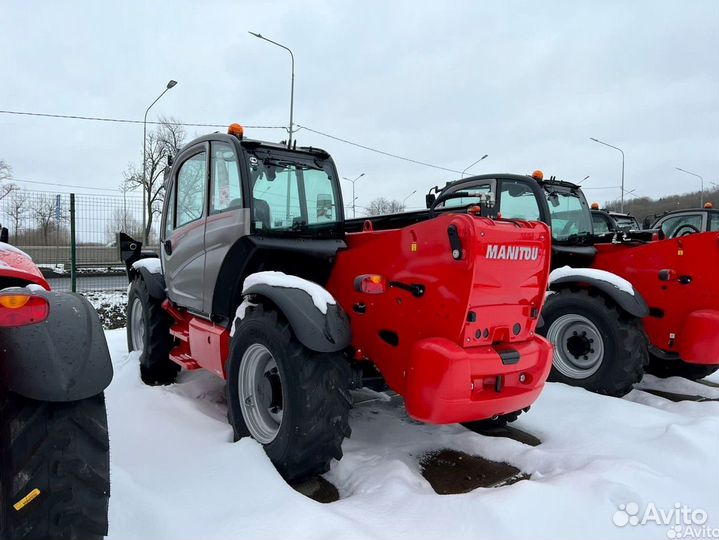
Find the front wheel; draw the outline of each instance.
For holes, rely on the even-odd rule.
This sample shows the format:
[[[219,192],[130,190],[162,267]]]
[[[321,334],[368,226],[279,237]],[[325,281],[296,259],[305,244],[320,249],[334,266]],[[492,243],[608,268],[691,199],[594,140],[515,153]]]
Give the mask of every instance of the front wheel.
[[[141,277],[137,277],[130,286],[128,297],[127,320],[127,338],[129,351],[140,351],[140,370],[141,378],[147,385],[164,385],[173,383],[181,367],[169,359],[169,353],[172,346],[172,339],[170,333],[171,319],[167,313],[162,307],[162,301],[150,296],[146,283]]]
[[[98,539],[107,534],[108,521],[107,516],[110,491],[109,474],[109,448],[106,411],[103,394],[72,402],[50,402],[31,400],[14,393],[0,391],[0,538]]]
[[[542,312],[543,325],[537,330],[554,345],[553,366],[548,379],[585,388],[596,393],[620,397],[629,392],[635,383],[641,380],[648,360],[647,341],[640,318],[630,316],[607,298],[584,289],[578,290],[564,289],[549,296]]]
[[[235,321],[236,331],[232,340],[229,359],[227,390],[229,417],[237,439],[250,436],[263,445],[268,456],[282,476],[288,481],[296,481],[328,471],[332,458],[342,459],[341,445],[344,438],[350,436],[348,417],[351,401],[349,390],[350,372],[348,363],[340,353],[316,353],[303,346],[296,338],[288,322],[277,312],[258,305],[248,309],[243,318]]]

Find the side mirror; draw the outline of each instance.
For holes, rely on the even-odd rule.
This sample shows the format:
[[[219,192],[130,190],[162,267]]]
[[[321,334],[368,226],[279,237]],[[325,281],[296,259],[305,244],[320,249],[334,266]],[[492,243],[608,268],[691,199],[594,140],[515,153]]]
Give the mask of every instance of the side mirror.
[[[425,197],[426,206],[429,210],[436,199],[436,195],[432,193],[428,193]]]
[[[141,258],[141,254],[142,242],[136,241],[128,235],[122,232],[118,232],[116,235],[116,243],[120,258],[126,265],[128,269],[133,263]]]
[[[7,228],[5,227],[1,227],[0,230],[0,242],[7,243],[9,243],[9,233]]]

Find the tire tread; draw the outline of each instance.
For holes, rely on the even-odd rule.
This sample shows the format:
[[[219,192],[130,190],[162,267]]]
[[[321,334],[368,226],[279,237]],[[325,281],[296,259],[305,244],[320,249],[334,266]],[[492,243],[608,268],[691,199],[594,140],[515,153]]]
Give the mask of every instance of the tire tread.
[[[9,392],[2,392],[0,396],[0,429],[3,433],[0,439],[0,498],[2,505],[0,512],[0,538],[47,538],[80,539],[101,538],[108,533],[107,515],[110,491],[108,434],[104,395],[100,394],[83,400],[64,403],[50,403],[31,400]],[[35,488],[41,489],[40,495],[18,512],[11,506]]]

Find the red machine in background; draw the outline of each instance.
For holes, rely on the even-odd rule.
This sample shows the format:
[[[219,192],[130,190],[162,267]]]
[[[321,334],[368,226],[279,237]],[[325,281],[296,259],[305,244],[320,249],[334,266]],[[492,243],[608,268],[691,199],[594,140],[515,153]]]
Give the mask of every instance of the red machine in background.
[[[649,371],[661,375],[678,375],[693,379],[702,378],[719,369],[719,232],[707,232],[639,244],[623,243],[596,243],[597,254],[592,267],[612,272],[630,281],[641,293],[649,308],[649,315],[642,320],[649,340],[649,352],[651,356]]]
[[[594,230],[592,213],[579,185],[551,178],[545,181],[540,170],[531,177],[496,178],[493,174],[456,181],[466,193],[492,193],[497,201],[486,215],[542,221],[552,226],[552,271],[549,284],[550,292],[545,304],[539,329],[555,346],[551,379],[601,393],[619,396],[626,394],[646,371],[662,376],[676,375],[698,380],[719,369],[719,232],[713,230],[715,210],[689,211],[669,215],[671,230],[676,237],[666,238],[662,230],[611,229]],[[691,225],[686,219],[693,219],[698,226]]]

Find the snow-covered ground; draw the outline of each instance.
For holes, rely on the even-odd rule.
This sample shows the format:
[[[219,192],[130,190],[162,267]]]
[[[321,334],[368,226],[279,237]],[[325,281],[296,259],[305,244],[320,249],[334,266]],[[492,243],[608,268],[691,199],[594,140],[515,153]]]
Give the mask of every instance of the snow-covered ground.
[[[543,440],[536,448],[509,439],[480,436],[459,426],[426,426],[407,419],[399,399],[367,401],[354,409],[351,416],[352,438],[344,441],[344,458],[324,476],[338,488],[341,500],[321,505],[290,488],[276,472],[259,445],[250,439],[233,444],[223,396],[223,382],[207,372],[182,373],[178,383],[169,387],[146,387],[139,380],[136,356],[127,354],[124,329],[107,331],[116,377],[106,393],[111,439],[112,493],[110,508],[110,538],[658,538],[687,538],[689,526],[696,536],[719,538],[719,401],[676,403],[636,389],[623,399],[598,396],[580,389],[550,382],[530,413],[522,415],[515,425]],[[479,488],[463,495],[437,495],[421,474],[417,460],[427,451],[449,448],[514,465],[532,478],[500,488]],[[719,399],[719,388],[680,379],[661,381],[648,376],[643,386]],[[683,505],[694,511],[694,522],[680,519]]]

